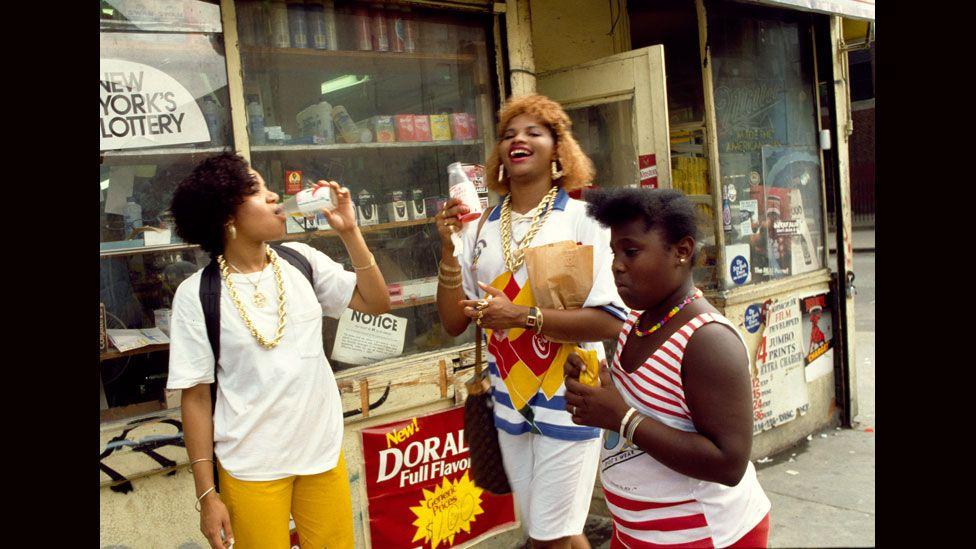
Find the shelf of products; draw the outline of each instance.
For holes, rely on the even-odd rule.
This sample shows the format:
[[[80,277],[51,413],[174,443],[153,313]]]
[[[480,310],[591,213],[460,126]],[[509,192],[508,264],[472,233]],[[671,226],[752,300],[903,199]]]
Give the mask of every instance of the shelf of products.
[[[156,345],[151,345],[124,352],[120,352],[116,349],[112,348],[100,353],[100,362],[104,361],[144,354],[160,351],[167,351],[169,348],[169,344],[160,344]]]
[[[268,69],[298,71],[304,72],[319,67],[334,71],[349,71],[368,72],[384,70],[415,69],[416,63],[427,62],[431,63],[472,64],[478,59],[475,54],[457,54],[414,52],[323,50],[299,48],[274,48],[243,46],[241,50],[242,57],[252,69]]]
[[[99,251],[101,258],[111,257],[150,253],[187,250],[199,248],[194,244],[179,243],[167,245],[134,247]],[[434,217],[422,219],[360,226],[360,231],[364,234],[424,225],[434,223]],[[333,237],[338,236],[334,231],[327,229],[325,230],[310,230],[303,233],[290,234],[274,242],[281,242],[303,240],[308,238]]]
[[[383,149],[403,149],[437,147],[448,147],[482,145],[484,140],[479,139],[458,141],[454,140],[445,141],[407,142],[380,142],[358,143],[347,143],[300,145],[255,145],[250,148],[252,153],[276,153],[297,152],[301,153],[314,152],[360,152],[364,150]]]

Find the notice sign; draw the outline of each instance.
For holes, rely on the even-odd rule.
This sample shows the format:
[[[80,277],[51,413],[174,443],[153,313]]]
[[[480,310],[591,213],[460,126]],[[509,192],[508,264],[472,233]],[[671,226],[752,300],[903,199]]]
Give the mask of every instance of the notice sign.
[[[371,542],[371,547],[437,549],[450,547],[471,541],[502,526],[515,522],[512,494],[497,496],[478,488],[469,477],[470,457],[464,436],[463,407],[456,407],[449,410],[361,430]]]
[[[184,144],[211,141],[210,133],[202,111],[189,91],[171,76],[151,66],[124,60],[102,58],[100,64],[100,151]]]
[[[359,365],[397,356],[402,354],[406,335],[407,319],[388,314],[374,315],[359,312],[347,308],[339,319],[332,356],[333,360]]]
[[[753,379],[754,417],[754,434],[764,431],[792,420],[807,409],[809,404],[804,369],[805,357],[802,339],[800,305],[796,296],[785,300],[771,300],[766,311],[766,325],[758,347],[755,362],[757,375]]]

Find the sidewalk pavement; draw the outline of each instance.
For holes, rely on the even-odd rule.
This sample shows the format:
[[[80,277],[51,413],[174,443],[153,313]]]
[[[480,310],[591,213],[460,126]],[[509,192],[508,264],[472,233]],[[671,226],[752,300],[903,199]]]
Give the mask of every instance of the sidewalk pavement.
[[[855,227],[852,231],[852,247],[855,252],[874,252],[876,246],[875,242],[876,232],[875,228],[859,228]],[[827,239],[830,253],[836,253],[836,238],[835,233],[829,231]]]

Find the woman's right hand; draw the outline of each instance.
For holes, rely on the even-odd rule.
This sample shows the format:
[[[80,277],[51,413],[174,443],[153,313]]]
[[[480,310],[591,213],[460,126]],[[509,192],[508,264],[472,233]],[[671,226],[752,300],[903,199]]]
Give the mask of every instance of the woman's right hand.
[[[443,209],[436,214],[435,219],[437,230],[440,236],[443,249],[453,251],[454,246],[451,240],[451,234],[456,230],[461,230],[462,224],[457,216],[469,213],[470,208],[462,203],[460,199],[456,198],[451,198],[445,204]]]
[[[211,493],[204,498],[201,504],[201,513],[200,526],[201,530],[213,549],[227,549],[234,543],[234,539],[228,510],[216,493]],[[221,531],[225,533],[221,538]]]

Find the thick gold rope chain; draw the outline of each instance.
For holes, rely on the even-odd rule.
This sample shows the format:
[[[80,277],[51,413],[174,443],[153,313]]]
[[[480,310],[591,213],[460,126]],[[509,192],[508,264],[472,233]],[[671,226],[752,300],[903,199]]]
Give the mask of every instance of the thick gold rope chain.
[[[273,349],[282,339],[286,323],[285,314],[285,297],[283,280],[278,260],[278,256],[268,245],[267,250],[267,258],[272,266],[277,286],[279,303],[278,310],[279,315],[278,326],[275,337],[270,341],[258,333],[240,300],[235,287],[230,278],[227,263],[221,253],[217,259],[222,277],[227,286],[231,298],[249,331],[261,346],[267,349]]]
[[[506,196],[501,207],[501,221],[500,228],[505,264],[509,271],[514,275],[524,262],[524,250],[528,248],[537,233],[553,211],[554,201],[560,187],[553,185],[540,202],[540,210],[533,218],[529,229],[520,244],[516,246],[515,250],[511,250],[511,209],[510,204],[511,194]]]

